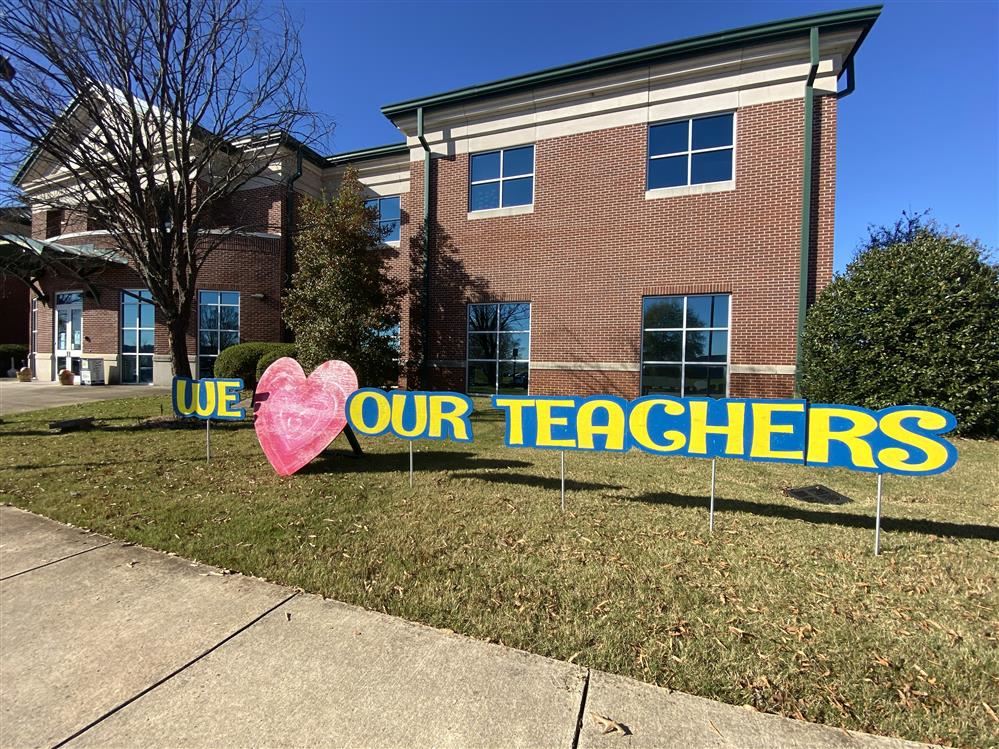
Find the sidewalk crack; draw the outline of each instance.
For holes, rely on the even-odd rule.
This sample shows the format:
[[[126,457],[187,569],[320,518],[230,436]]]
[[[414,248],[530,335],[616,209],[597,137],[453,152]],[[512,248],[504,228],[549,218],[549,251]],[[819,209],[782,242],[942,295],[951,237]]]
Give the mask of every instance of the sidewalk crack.
[[[106,712],[52,747],[52,749],[59,749],[121,710],[168,681],[213,652],[291,600],[298,595],[296,591],[269,608],[209,648],[155,682]]]
[[[78,556],[111,545],[112,541],[106,543],[90,547],[58,559],[47,562],[25,570],[2,577],[0,577],[0,582],[2,582],[46,567]]]
[[[577,719],[573,740],[571,745],[572,749],[577,749],[579,742],[584,716],[588,693],[589,682],[591,673],[590,669],[586,669]]]

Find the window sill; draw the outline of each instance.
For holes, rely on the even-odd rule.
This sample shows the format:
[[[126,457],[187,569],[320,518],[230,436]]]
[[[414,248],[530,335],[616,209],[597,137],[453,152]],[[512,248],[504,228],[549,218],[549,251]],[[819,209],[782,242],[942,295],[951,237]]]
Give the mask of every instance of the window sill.
[[[730,191],[735,191],[735,180],[727,180],[727,181],[651,189],[645,192],[645,199],[649,200],[672,197],[707,194]]]
[[[508,216],[513,216],[534,213],[534,208],[533,204],[525,205],[505,207],[473,211],[468,212],[467,216],[468,220],[483,219]]]

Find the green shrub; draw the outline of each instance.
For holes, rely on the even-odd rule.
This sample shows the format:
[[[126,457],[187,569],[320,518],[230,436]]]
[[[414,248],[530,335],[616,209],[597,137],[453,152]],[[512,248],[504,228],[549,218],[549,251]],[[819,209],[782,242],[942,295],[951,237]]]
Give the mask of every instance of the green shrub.
[[[274,346],[279,344],[263,342],[250,342],[231,346],[222,351],[216,360],[214,370],[215,376],[221,378],[242,378],[245,388],[253,388],[256,383],[256,366],[260,358]]]
[[[999,269],[987,261],[981,244],[921,223],[921,216],[906,217],[893,227],[873,230],[869,241],[843,273],[825,289],[807,315],[804,342],[803,394],[813,401],[851,404],[876,409],[902,404],[930,405],[952,412],[958,420],[957,433],[968,436],[999,436],[999,297]]]
[[[18,369],[25,365],[28,355],[28,348],[25,344],[10,343],[0,344],[0,376],[5,376],[11,367],[11,362],[12,358],[14,362],[14,369]]]
[[[267,367],[279,358],[286,357],[297,358],[297,349],[295,344],[289,343],[273,344],[271,349],[261,356],[256,366],[255,375],[256,380],[259,381]]]

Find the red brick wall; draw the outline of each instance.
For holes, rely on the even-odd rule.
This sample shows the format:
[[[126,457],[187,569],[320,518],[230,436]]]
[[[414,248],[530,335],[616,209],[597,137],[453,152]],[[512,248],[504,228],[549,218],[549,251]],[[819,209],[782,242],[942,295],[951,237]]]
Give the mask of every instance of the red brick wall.
[[[27,344],[29,336],[29,298],[27,286],[19,280],[7,274],[0,273],[0,343],[16,343]],[[10,365],[10,361],[0,361],[0,373],[5,373]]]
[[[247,237],[230,237],[213,252],[199,274],[198,289],[240,292],[240,341],[278,341],[281,335],[280,304],[284,266],[285,243],[281,238]],[[132,267],[109,266],[91,279],[98,292],[98,299],[86,294],[83,304],[84,353],[116,353],[119,349],[120,289],[145,288],[145,284]],[[38,314],[38,350],[43,353],[52,353],[53,307],[40,304]],[[69,278],[46,275],[41,281],[42,288],[53,301],[56,292],[66,290],[86,290],[82,284]],[[156,314],[155,353],[161,355],[169,354],[169,340],[161,315]],[[197,352],[197,303],[195,299],[188,334],[188,354],[194,357]],[[64,243],[74,245],[85,244],[108,245],[110,239],[105,235],[68,238]],[[253,298],[254,293],[264,294],[264,299]]]
[[[477,301],[532,301],[532,362],[639,362],[642,297],[649,294],[731,292],[731,364],[794,365],[798,286],[803,138],[803,100],[745,106],[737,112],[735,191],[646,200],[646,125],[625,126],[536,142],[535,211],[526,215],[467,220],[468,154],[433,160],[439,233],[433,265],[431,360],[465,359],[465,304]],[[812,294],[831,280],[835,153],[836,98],[818,99],[813,201],[818,219],[812,258]],[[617,391],[632,398],[638,394],[637,373],[532,370],[531,390],[536,393]],[[732,375],[731,395],[790,395],[793,376]],[[413,162],[408,205],[422,205],[422,162]],[[464,374],[440,372],[437,379],[452,387]]]

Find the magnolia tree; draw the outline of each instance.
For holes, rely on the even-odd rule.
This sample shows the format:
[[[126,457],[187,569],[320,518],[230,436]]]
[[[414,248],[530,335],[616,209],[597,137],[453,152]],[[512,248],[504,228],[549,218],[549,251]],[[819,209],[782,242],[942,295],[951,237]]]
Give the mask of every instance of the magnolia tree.
[[[920,215],[905,216],[893,226],[873,229],[868,240],[844,272],[823,291],[807,316],[804,343],[804,395],[815,401],[853,404],[875,409],[902,404],[921,404],[939,407],[956,414],[959,434],[999,437],[999,270],[980,243],[943,231]]]
[[[382,386],[397,381],[399,366],[399,304],[403,292],[402,285],[390,277],[387,254],[382,242],[384,231],[379,227],[377,212],[365,204],[365,198],[355,170],[348,169],[337,192],[330,201],[305,200],[298,208],[298,220],[303,228],[296,236],[295,270],[290,289],[284,297],[284,320],[294,332],[298,358],[307,371],[329,359],[347,360],[357,372],[359,381],[363,386]]]
[[[145,282],[168,328],[174,372],[190,376],[186,337],[199,273],[209,256],[234,233],[269,228],[246,225],[232,210],[232,194],[251,180],[279,180],[278,162],[289,156],[291,145],[319,137],[325,128],[305,104],[304,70],[296,28],[282,7],[235,0],[0,0],[0,60],[5,61],[0,82],[0,158],[45,175],[46,192],[28,196],[35,205],[90,213]]]

